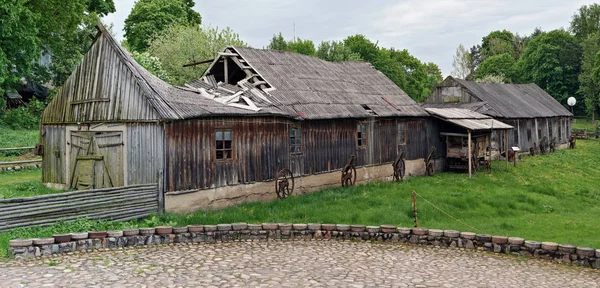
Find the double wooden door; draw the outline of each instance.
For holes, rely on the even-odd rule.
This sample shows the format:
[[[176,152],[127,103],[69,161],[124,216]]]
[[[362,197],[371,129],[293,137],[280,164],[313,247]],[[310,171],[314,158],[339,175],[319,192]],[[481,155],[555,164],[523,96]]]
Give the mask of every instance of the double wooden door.
[[[70,188],[79,190],[94,189],[124,186],[124,145],[122,132],[73,131],[70,136],[70,180]]]

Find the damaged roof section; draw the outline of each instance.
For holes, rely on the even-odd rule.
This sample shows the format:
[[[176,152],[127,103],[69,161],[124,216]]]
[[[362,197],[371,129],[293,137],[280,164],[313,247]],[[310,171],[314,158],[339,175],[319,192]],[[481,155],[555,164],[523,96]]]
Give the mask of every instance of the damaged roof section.
[[[433,116],[446,122],[451,123],[460,127],[474,131],[491,130],[505,130],[512,129],[513,127],[500,121],[496,120],[489,116],[466,109],[454,108],[426,108],[425,110]]]
[[[195,89],[208,99],[251,111],[267,111],[274,108],[292,118],[303,119],[365,118],[372,117],[426,117],[428,113],[395,84],[384,75],[365,62],[349,62],[333,63],[314,57],[287,52],[238,47],[227,47],[213,62],[203,77],[186,85],[191,89]]]

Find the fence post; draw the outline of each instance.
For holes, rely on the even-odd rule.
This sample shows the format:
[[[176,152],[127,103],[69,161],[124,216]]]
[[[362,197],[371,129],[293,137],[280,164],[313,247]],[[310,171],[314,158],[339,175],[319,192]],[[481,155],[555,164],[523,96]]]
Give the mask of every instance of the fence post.
[[[158,196],[158,214],[161,215],[164,213],[164,184],[163,169],[158,169]]]
[[[412,204],[413,208],[414,222],[414,227],[417,228],[418,228],[417,210],[416,201],[416,193],[413,188],[412,193]]]

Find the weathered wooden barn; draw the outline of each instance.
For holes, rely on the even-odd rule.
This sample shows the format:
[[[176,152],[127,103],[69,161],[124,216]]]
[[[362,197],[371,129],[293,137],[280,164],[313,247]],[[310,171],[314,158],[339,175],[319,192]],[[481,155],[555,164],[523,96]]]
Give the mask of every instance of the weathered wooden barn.
[[[275,179],[279,170],[289,169],[295,177],[295,193],[307,192],[326,186],[340,185],[341,171],[353,154],[358,181],[388,178],[393,173],[391,164],[402,151],[406,160],[406,175],[422,175],[425,171],[423,158],[431,145],[440,145],[439,132],[426,111],[386,77],[365,62],[331,63],[312,57],[285,52],[236,47],[229,47],[219,54],[203,77],[183,87],[172,86],[152,75],[134,61],[100,25],[95,43],[46,109],[42,117],[40,142],[43,148],[43,182],[79,189],[164,182],[166,212],[187,212],[201,208],[216,208],[245,201],[275,198]]]
[[[508,135],[508,147],[517,146],[523,151],[528,151],[533,147],[538,147],[545,136],[548,143],[554,139],[557,146],[566,146],[570,135],[572,114],[551,96],[538,86],[534,84],[500,84],[478,83],[454,78],[450,76],[439,85],[425,101],[424,108],[459,108],[466,109],[484,114],[514,127]],[[493,133],[494,142],[498,144],[499,151],[505,151],[504,147],[506,142],[502,133]]]

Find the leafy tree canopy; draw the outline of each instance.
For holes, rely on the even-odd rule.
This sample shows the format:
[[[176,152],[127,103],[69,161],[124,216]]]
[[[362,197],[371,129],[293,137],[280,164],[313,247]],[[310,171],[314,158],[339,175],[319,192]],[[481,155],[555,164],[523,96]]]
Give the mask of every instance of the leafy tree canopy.
[[[193,0],[139,0],[135,5],[125,21],[125,37],[129,46],[132,50],[140,52],[146,50],[154,37],[171,25],[196,26],[201,25],[201,16],[191,8],[195,5]]]
[[[507,53],[517,59],[518,54],[515,48],[515,36],[512,32],[505,30],[501,31],[494,31],[489,34],[482,39],[481,52],[484,59],[497,55],[503,54]]]
[[[198,27],[175,25],[166,29],[158,35],[150,44],[148,51],[152,56],[156,56],[160,61],[162,67],[169,76],[169,80],[162,78],[173,84],[178,85],[182,85],[198,78],[202,76],[208,64],[189,67],[183,67],[184,64],[213,59],[218,52],[222,52],[226,46],[247,46],[247,44],[240,39],[238,34],[233,32],[229,27],[222,29],[208,26],[202,27]]]
[[[310,40],[303,40],[299,38],[294,40],[286,41],[281,32],[278,34],[274,34],[267,48],[271,50],[286,51],[307,55],[314,56],[316,52],[314,43]]]
[[[363,59],[368,62],[373,63],[379,56],[379,49],[376,43],[374,43],[368,39],[363,35],[358,34],[353,36],[347,37],[344,41],[344,45],[349,48],[352,52],[357,53]]]
[[[591,34],[596,32],[600,30],[600,5],[595,3],[590,5],[585,5],[579,8],[579,10],[573,15],[570,27],[570,29],[580,41],[584,40]]]
[[[582,65],[582,71],[579,77],[579,94],[583,97],[587,112],[591,115],[595,115],[596,109],[600,101],[600,78],[595,77],[595,74],[600,64],[597,61],[597,56],[600,51],[600,31],[588,35],[588,36],[582,43],[583,54]]]
[[[490,57],[486,59],[480,64],[476,73],[476,79],[482,79],[489,75],[504,76],[503,82],[512,82],[513,77],[515,76],[516,62],[512,56],[508,53],[502,53],[504,54],[495,55]]]
[[[518,64],[522,81],[529,82],[534,82],[543,89],[564,105],[568,97],[575,95],[578,89],[578,76],[581,70],[581,65],[582,49],[577,43],[574,36],[562,29],[542,33],[529,42]]]
[[[343,42],[339,41],[323,41],[319,46],[316,52],[316,56],[324,60],[332,62],[357,61],[363,61],[359,54],[351,51]]]

